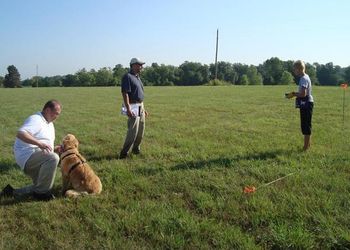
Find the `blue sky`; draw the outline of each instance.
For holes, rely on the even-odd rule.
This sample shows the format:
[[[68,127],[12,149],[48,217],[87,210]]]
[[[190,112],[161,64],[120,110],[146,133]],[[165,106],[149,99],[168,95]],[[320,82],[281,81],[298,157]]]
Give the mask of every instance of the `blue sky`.
[[[310,63],[316,62],[324,64],[330,62],[345,67],[350,66],[349,46],[350,42],[349,21],[350,0],[323,1],[319,0],[296,0],[292,1],[278,0],[179,0],[175,1],[153,0],[136,0],[132,1],[102,0],[0,0],[0,75],[4,76],[7,72],[7,66],[12,64],[17,67],[23,79],[36,75],[36,64],[39,69],[39,75],[44,76],[62,75],[74,73],[83,68],[88,70],[92,68],[111,67],[119,63],[127,67],[131,57],[141,57],[149,66],[153,62],[164,64],[179,65],[185,61],[192,61],[209,64],[214,62],[215,52],[216,29],[219,28],[219,61],[257,65],[272,57],[277,57],[283,60],[292,60],[301,59]]]

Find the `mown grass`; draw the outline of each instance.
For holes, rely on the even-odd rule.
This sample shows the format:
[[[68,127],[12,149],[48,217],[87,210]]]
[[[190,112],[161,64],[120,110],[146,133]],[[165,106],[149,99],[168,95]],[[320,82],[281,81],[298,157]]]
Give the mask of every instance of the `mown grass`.
[[[56,122],[56,143],[67,133],[74,133],[81,142],[80,150],[101,178],[104,192],[98,197],[83,197],[76,200],[60,197],[61,175],[57,174],[54,190],[59,199],[48,202],[38,202],[31,200],[2,199],[0,211],[0,249],[134,249],[175,248],[277,249],[350,249],[349,193],[350,189],[349,122],[348,99],[346,105],[345,125],[342,119],[342,92],[339,88],[323,87],[314,87],[315,104],[313,124],[312,150],[302,154],[302,137],[299,127],[299,115],[292,101],[283,98],[285,92],[294,90],[294,86],[265,87],[235,86],[216,87],[147,87],[145,104],[150,114],[147,120],[145,137],[142,146],[142,155],[123,160],[117,159],[126,131],[126,118],[120,115],[121,97],[119,88],[50,88],[0,89],[1,108],[0,113],[0,187],[10,183],[17,188],[31,182],[16,165],[11,151],[16,131],[28,115],[41,109],[43,104],[50,98],[59,99],[64,105],[62,114]],[[260,186],[290,173],[294,174],[280,181],[258,189],[254,194],[242,194],[242,187],[249,185]]]

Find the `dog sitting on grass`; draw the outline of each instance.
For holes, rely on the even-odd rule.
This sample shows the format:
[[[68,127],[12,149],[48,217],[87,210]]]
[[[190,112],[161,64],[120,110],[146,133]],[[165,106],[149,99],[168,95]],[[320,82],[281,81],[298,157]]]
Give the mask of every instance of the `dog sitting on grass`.
[[[92,194],[97,194],[101,193],[102,189],[102,185],[100,180],[86,161],[86,159],[80,154],[78,150],[79,142],[73,134],[67,134],[63,139],[61,147],[61,156],[60,154],[61,165],[62,179],[63,183],[62,192],[66,197],[70,197],[74,198],[81,195]]]

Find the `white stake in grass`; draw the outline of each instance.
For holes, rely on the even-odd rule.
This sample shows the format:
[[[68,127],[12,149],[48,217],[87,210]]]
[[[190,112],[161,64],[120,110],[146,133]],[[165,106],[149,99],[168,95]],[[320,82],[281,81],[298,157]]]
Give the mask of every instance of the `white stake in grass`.
[[[256,188],[255,186],[248,186],[244,187],[243,192],[246,193],[253,193],[259,189],[263,187],[269,186],[270,185],[276,182],[286,178],[287,177],[292,175],[295,173],[290,173],[286,175],[270,182],[268,183],[263,184]]]
[[[348,84],[346,83],[344,83],[340,85],[343,90],[343,128],[345,125],[345,92],[348,87]]]

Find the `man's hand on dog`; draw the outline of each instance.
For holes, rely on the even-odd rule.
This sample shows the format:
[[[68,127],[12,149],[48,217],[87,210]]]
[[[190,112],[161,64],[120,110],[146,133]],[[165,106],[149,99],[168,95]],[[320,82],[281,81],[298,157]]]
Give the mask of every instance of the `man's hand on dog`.
[[[40,142],[39,144],[38,142],[38,147],[43,151],[47,153],[52,152],[52,149],[50,145]]]
[[[57,145],[59,146],[55,146],[54,151],[56,153],[60,155],[63,151],[62,145]]]

